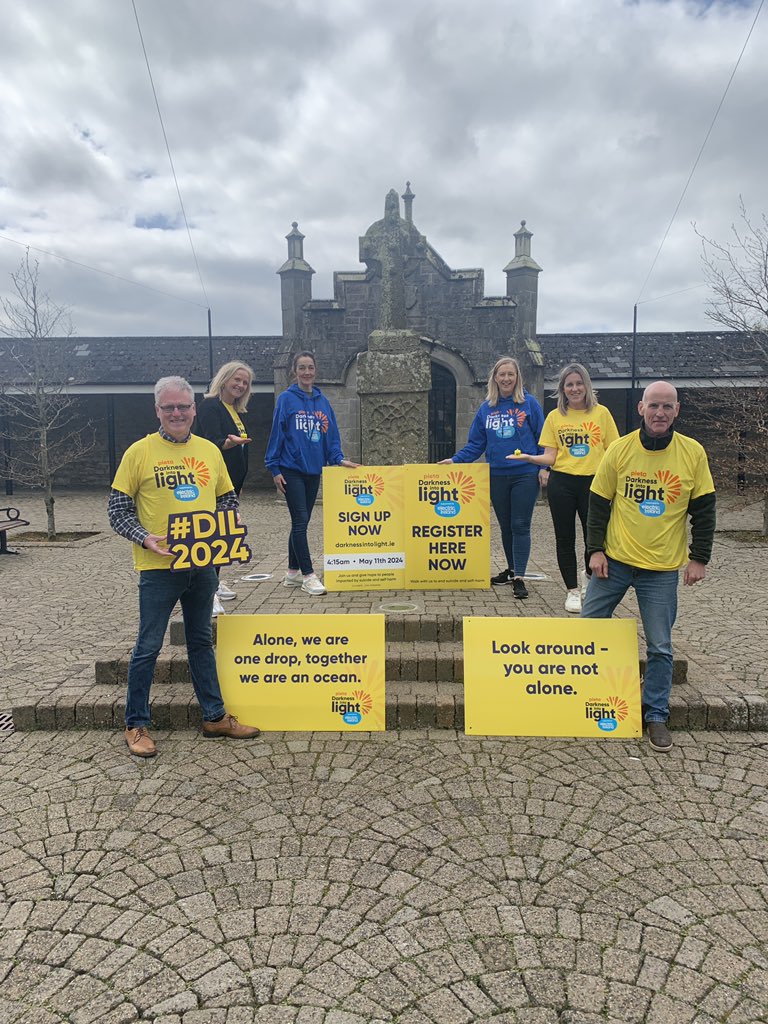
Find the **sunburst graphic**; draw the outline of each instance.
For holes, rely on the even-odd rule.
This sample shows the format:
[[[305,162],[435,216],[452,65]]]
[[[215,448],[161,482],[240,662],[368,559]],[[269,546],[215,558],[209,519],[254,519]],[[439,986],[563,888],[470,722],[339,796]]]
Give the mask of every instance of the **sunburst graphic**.
[[[600,444],[602,437],[602,432],[600,426],[592,421],[587,422],[582,422],[581,426],[583,430],[590,438],[591,445],[594,446]]]
[[[329,418],[324,412],[320,411],[316,411],[314,415],[318,423],[320,428],[323,433],[327,433],[329,426]]]
[[[378,497],[384,492],[384,480],[380,475],[373,473],[368,473],[365,478],[371,486],[375,496]]]
[[[517,424],[519,428],[524,424],[527,415],[525,411],[515,407],[507,410],[507,413]]]
[[[462,503],[467,503],[472,501],[475,496],[476,487],[474,479],[464,472],[459,470],[449,472],[448,476],[459,490]]]
[[[680,496],[682,488],[680,478],[675,474],[668,470],[660,470],[656,472],[656,476],[660,483],[665,486],[665,497],[669,504],[674,504]]]
[[[642,728],[641,718],[640,685],[638,671],[629,667],[618,669],[608,667],[602,671],[602,675],[605,682],[605,689],[610,694],[606,699],[606,704],[616,711],[616,720],[626,724],[626,729],[640,735]]]
[[[196,473],[196,480],[203,486],[207,486],[210,481],[210,471],[205,463],[193,457],[189,456],[183,458],[183,462],[191,472]]]
[[[364,715],[369,714],[372,708],[373,703],[371,695],[368,692],[360,690],[355,690],[353,693],[353,697],[357,700],[360,705],[361,711]]]

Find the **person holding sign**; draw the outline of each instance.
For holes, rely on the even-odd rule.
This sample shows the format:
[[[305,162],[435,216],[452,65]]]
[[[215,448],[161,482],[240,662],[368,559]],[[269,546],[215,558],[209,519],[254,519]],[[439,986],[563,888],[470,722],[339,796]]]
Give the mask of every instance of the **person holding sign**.
[[[141,757],[154,757],[158,750],[148,731],[150,723],[149,697],[155,665],[171,614],[177,603],[181,603],[191,677],[203,718],[202,733],[207,739],[225,736],[241,739],[258,736],[258,728],[243,725],[224,709],[212,643],[211,612],[218,581],[212,564],[172,572],[167,532],[171,514],[238,510],[238,501],[218,447],[190,432],[195,415],[194,391],[186,380],[176,376],[161,378],[155,386],[155,404],[160,430],[132,444],[124,454],[113,482],[108,507],[109,522],[115,532],[133,542],[134,566],[139,573],[139,634],[129,663],[124,736],[130,752]]]
[[[569,363],[560,372],[556,389],[557,406],[546,418],[540,439],[544,454],[534,455],[523,453],[506,456],[511,460],[522,460],[542,467],[539,473],[539,482],[548,488],[548,501],[555,534],[557,561],[566,589],[565,611],[576,614],[580,613],[589,575],[586,535],[590,487],[596,470],[610,443],[618,438],[619,434],[610,412],[599,404],[586,368],[578,363]],[[576,550],[576,515],[581,521],[585,546],[584,563],[587,568],[582,574],[582,590],[579,589]]]
[[[538,471],[536,466],[523,461],[510,462],[507,457],[512,453],[535,455],[540,454],[539,439],[544,420],[543,411],[538,401],[524,389],[521,371],[516,359],[506,356],[496,362],[489,376],[487,394],[470,427],[467,444],[449,459],[442,460],[440,464],[472,462],[485,452],[489,465],[490,497],[500,528],[508,568],[490,580],[492,585],[512,585],[514,598],[524,599],[529,596],[524,579],[531,547],[531,520],[539,489]]]
[[[254,373],[251,368],[239,361],[232,361],[222,365],[211,382],[210,387],[199,407],[194,433],[211,441],[220,449],[235,492],[239,497],[248,469],[248,445],[252,442],[240,416],[246,412]],[[236,593],[220,581],[214,601],[213,615],[223,613],[224,609],[220,602],[234,599]]]
[[[679,569],[684,566],[683,581],[686,586],[703,580],[711,554],[716,518],[715,492],[706,454],[699,442],[673,430],[680,409],[676,389],[666,381],[657,381],[646,388],[638,407],[642,420],[641,428],[613,443],[600,464],[591,487],[587,533],[587,543],[592,573],[582,611],[583,618],[609,618],[630,587],[635,590],[646,639],[647,659],[642,686],[643,713],[652,750],[667,753],[673,745],[667,725],[673,668],[671,633],[676,618]],[[687,518],[691,518],[691,541],[688,545]]]
[[[265,460],[266,465],[273,477],[277,491],[285,497],[291,517],[291,528],[288,545],[288,569],[282,584],[287,587],[300,587],[303,592],[313,596],[325,594],[326,588],[314,570],[307,540],[307,531],[325,465],[339,465],[349,468],[358,468],[358,464],[344,458],[335,416],[329,401],[315,385],[316,363],[313,353],[305,351],[293,356],[291,374],[294,381],[277,399]]]

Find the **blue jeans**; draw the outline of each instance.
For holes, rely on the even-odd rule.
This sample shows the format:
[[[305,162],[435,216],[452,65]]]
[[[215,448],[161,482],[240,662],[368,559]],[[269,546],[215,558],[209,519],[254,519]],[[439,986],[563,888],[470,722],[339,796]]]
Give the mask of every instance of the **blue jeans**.
[[[591,575],[581,614],[582,618],[609,618],[630,587],[635,590],[646,640],[647,659],[642,688],[645,721],[666,722],[669,715],[669,699],[671,691],[673,666],[671,634],[677,611],[678,571],[656,571],[637,568],[608,558],[608,577],[604,579]]]
[[[307,539],[307,529],[320,485],[321,475],[305,474],[295,470],[281,469],[285,482],[285,497],[291,518],[292,528],[289,536],[288,553],[288,568],[292,570],[300,569],[305,576],[314,572]]]
[[[171,614],[177,602],[181,602],[192,683],[205,721],[216,721],[225,714],[217,673],[212,641],[211,616],[214,595],[218,585],[218,579],[212,566],[203,568],[177,572],[164,569],[140,571],[139,580],[139,632],[129,665],[125,720],[128,728],[147,727],[150,723],[149,695],[156,661],[160,651]]]
[[[531,522],[534,508],[539,491],[538,473],[529,473],[510,475],[495,475],[491,473],[490,478],[490,499],[500,527],[502,542],[509,569],[517,576],[523,576],[526,572],[531,546]]]

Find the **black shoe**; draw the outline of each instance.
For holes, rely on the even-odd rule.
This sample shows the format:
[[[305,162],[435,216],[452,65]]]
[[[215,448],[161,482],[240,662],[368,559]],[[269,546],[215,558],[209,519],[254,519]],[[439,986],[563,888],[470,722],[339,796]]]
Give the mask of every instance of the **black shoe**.
[[[522,578],[513,578],[512,582],[514,598],[519,599],[527,599],[529,595],[528,591]]]
[[[665,723],[656,721],[647,722],[648,737],[650,746],[654,751],[661,752],[669,752],[673,745],[672,737]]]
[[[491,578],[491,584],[495,586],[512,585],[514,575],[513,571],[509,569],[506,569],[497,575]]]

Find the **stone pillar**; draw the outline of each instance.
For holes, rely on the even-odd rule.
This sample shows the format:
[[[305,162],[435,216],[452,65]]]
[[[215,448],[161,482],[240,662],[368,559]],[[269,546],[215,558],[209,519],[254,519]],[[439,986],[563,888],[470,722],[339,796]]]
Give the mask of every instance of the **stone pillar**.
[[[428,404],[431,380],[429,355],[421,346],[418,334],[408,330],[384,329],[371,332],[367,351],[357,356],[357,390],[360,400],[362,449],[361,460],[365,465],[395,465],[407,463],[424,463],[428,461]]]

